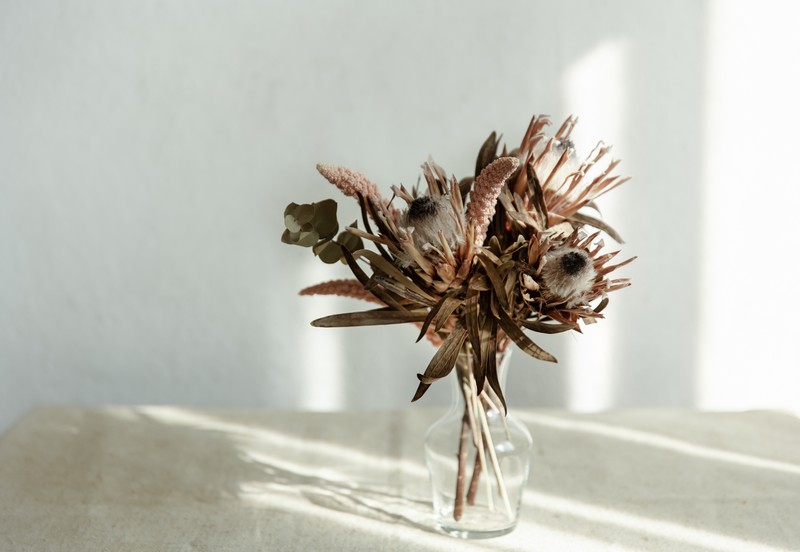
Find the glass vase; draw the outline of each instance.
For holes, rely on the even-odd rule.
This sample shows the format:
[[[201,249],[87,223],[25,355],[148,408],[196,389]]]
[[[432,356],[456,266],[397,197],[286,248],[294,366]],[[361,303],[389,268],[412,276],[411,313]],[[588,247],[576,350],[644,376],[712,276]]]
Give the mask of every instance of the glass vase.
[[[525,425],[505,413],[503,407],[486,382],[482,393],[478,394],[471,369],[472,355],[461,353],[454,371],[449,376],[452,380],[452,398],[450,410],[429,428],[425,440],[426,460],[432,485],[434,513],[438,527],[451,536],[462,538],[490,538],[510,533],[517,524],[522,497],[529,473],[532,439]],[[504,389],[511,350],[497,354],[497,372],[500,385]]]

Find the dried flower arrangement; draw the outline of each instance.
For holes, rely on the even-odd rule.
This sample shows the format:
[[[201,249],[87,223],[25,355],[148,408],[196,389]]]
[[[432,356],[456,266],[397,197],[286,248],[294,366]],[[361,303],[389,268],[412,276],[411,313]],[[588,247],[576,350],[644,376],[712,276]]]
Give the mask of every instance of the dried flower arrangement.
[[[455,368],[465,400],[460,451],[465,451],[469,438],[479,453],[491,449],[490,436],[478,422],[488,409],[505,412],[506,407],[497,372],[497,357],[512,341],[534,358],[555,363],[556,359],[531,340],[523,329],[550,334],[572,330],[581,331],[579,323],[593,323],[602,317],[610,292],[630,285],[627,279],[609,279],[609,273],[633,260],[609,264],[619,251],[604,253],[601,231],[621,243],[618,233],[588,210],[597,209],[594,199],[629,180],[613,174],[619,161],[600,165],[611,149],[600,142],[583,161],[578,158],[570,137],[577,120],[570,116],[552,137],[544,133],[551,120],[546,116],[534,116],[518,148],[498,154],[499,139],[493,131],[478,152],[474,176],[456,180],[431,160],[422,165],[427,191],[392,186],[392,199],[382,197],[377,186],[361,173],[342,167],[321,164],[316,166],[321,175],[360,205],[363,230],[354,222],[337,235],[336,202],[331,200],[305,205],[290,204],[286,209],[283,242],[309,247],[326,263],[346,262],[356,279],[336,280],[303,289],[301,295],[333,294],[361,299],[382,305],[370,311],[330,315],[312,322],[315,327],[336,327],[414,323],[420,328],[418,340],[426,336],[438,349],[424,372],[418,375],[419,384],[412,402],[422,397],[431,384],[448,375]],[[460,453],[453,517],[458,520],[464,508],[466,455]],[[481,467],[489,462],[482,453],[476,459],[472,488]],[[503,481],[496,462],[492,462],[498,484]],[[371,242],[376,250],[365,249],[364,240]],[[397,197],[404,205],[392,205]],[[502,483],[498,491],[504,499]]]

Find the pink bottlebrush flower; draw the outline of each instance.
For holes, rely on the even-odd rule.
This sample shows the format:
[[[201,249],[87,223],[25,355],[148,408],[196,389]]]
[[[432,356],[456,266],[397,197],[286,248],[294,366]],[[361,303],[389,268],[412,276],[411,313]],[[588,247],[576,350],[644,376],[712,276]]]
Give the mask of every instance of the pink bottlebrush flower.
[[[376,303],[383,304],[370,291],[366,290],[358,280],[352,279],[340,279],[326,282],[305,288],[298,293],[302,296],[321,295],[333,295],[358,299]]]
[[[320,163],[315,166],[319,173],[346,195],[357,199],[359,194],[373,202],[377,206],[386,207],[390,213],[395,210],[389,205],[389,202],[383,199],[376,184],[369,180],[364,174],[345,167]]]
[[[470,195],[470,202],[468,206],[466,215],[467,223],[473,225],[475,229],[475,244],[479,246],[483,244],[489,223],[495,213],[497,198],[505,182],[519,166],[519,160],[513,157],[501,157],[485,167],[476,180]]]

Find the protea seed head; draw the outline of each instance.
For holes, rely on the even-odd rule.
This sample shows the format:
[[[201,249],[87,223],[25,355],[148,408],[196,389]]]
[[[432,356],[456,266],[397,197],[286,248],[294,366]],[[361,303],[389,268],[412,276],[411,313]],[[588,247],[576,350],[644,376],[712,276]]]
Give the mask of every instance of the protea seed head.
[[[596,272],[591,258],[586,250],[572,247],[561,247],[548,252],[545,256],[545,262],[541,273],[543,282],[550,295],[558,299],[566,300],[569,307],[582,303],[591,291],[596,277]]]
[[[423,252],[428,250],[430,246],[441,248],[441,242],[439,231],[443,233],[450,247],[454,248],[463,241],[460,229],[463,224],[463,214],[460,225],[458,217],[453,208],[449,195],[444,194],[436,198],[426,195],[415,198],[409,205],[408,209],[403,216],[403,226],[414,228],[413,235],[414,244]]]

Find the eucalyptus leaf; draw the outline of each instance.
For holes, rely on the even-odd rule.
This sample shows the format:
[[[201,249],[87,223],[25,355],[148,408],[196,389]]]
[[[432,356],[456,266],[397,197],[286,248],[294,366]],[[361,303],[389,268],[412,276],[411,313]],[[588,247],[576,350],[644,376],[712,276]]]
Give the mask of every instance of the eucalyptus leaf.
[[[314,245],[319,241],[320,237],[318,233],[313,230],[308,231],[301,231],[297,240],[295,243],[298,245],[305,247],[310,247]]]
[[[288,204],[284,211],[284,216],[291,214],[294,215],[296,210],[296,209],[301,206],[297,204],[293,202],[289,204]]]
[[[339,227],[337,217],[337,204],[333,199],[328,199],[314,204],[314,210],[313,217],[310,221],[321,238],[326,239],[333,238],[338,231]]]
[[[293,232],[300,232],[302,225],[298,220],[293,214],[288,214],[284,216],[285,227],[288,231]]]
[[[342,247],[337,243],[330,240],[322,240],[313,247],[314,252],[325,264],[333,264],[342,259]]]
[[[296,242],[299,237],[299,233],[293,233],[286,229],[283,233],[281,237],[281,241],[287,244],[296,245]]]
[[[337,236],[336,242],[341,246],[347,249],[351,252],[360,250],[364,248],[364,244],[362,238],[351,233],[347,231],[343,231]]]
[[[308,204],[298,205],[292,212],[293,215],[301,225],[311,222],[314,216],[315,210],[314,205]]]

